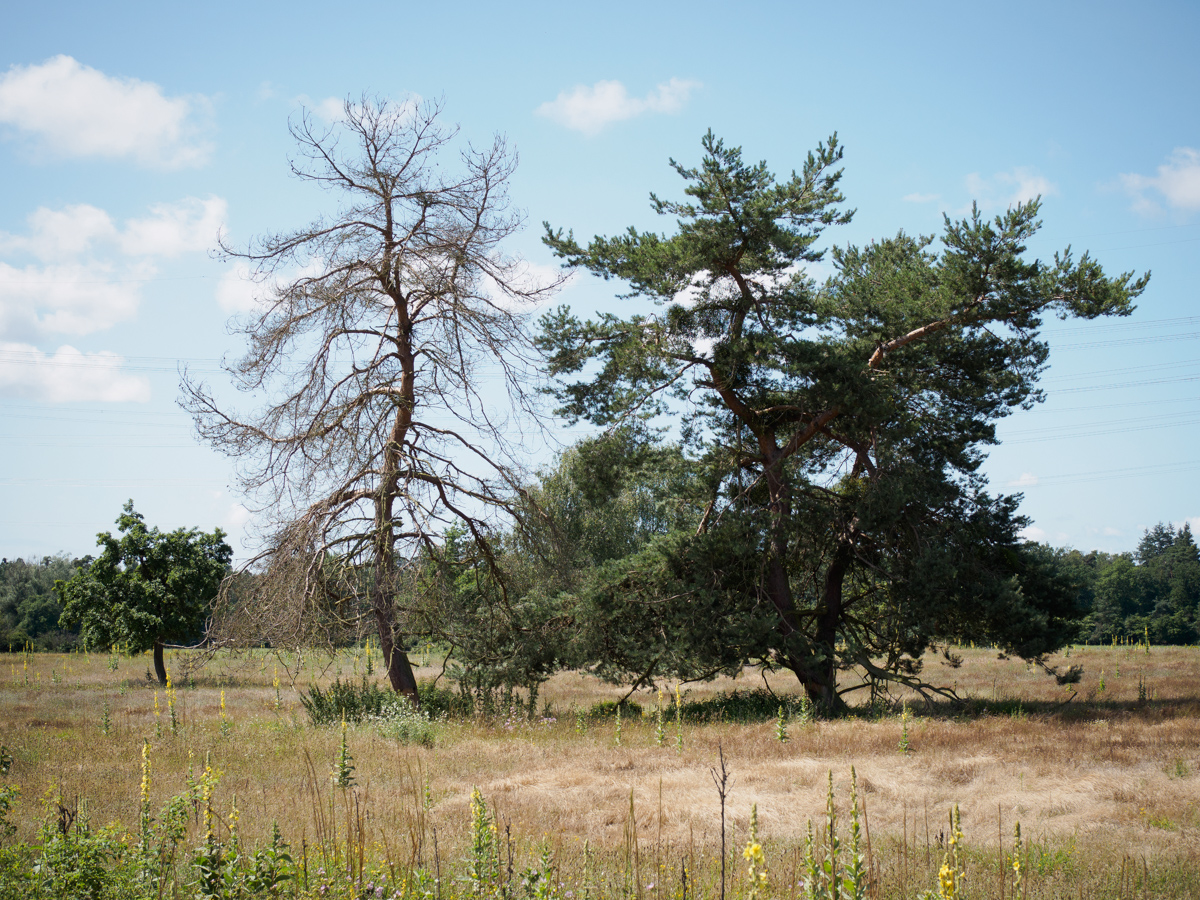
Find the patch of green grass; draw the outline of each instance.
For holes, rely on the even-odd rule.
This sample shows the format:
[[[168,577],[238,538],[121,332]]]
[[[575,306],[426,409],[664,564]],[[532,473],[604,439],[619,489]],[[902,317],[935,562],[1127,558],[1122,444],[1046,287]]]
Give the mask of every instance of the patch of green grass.
[[[747,691],[735,690],[697,701],[685,701],[682,705],[682,716],[687,721],[697,723],[739,723],[746,724],[777,720],[782,705],[786,716],[791,716],[800,711],[802,702],[800,698],[790,695],[777,695],[763,688],[755,688]]]
[[[628,720],[635,720],[641,717],[643,713],[643,707],[636,702],[628,700],[619,701],[607,700],[593,704],[589,709],[588,718],[614,718],[619,705],[622,718]]]

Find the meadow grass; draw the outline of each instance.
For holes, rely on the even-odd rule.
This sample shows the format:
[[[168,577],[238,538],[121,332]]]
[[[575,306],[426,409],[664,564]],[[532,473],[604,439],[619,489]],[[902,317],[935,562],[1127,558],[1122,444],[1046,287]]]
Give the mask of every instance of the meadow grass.
[[[318,894],[317,868],[360,876],[373,864],[402,879],[427,872],[431,900],[492,890],[467,876],[479,825],[478,790],[493,832],[499,869],[490,878],[578,899],[619,896],[650,900],[720,897],[720,811],[711,773],[721,753],[731,776],[726,813],[727,896],[743,897],[753,888],[743,856],[755,815],[767,882],[755,888],[758,899],[803,897],[809,822],[818,845],[829,848],[828,783],[844,829],[849,829],[851,766],[857,772],[869,897],[913,897],[934,888],[953,836],[946,814],[958,804],[966,897],[1013,896],[1013,828],[1019,820],[1022,835],[1020,896],[1200,897],[1200,650],[1190,648],[1075,647],[1053,663],[1084,665],[1083,681],[1067,688],[1018,660],[998,659],[995,650],[962,648],[957,668],[928,659],[928,670],[968,699],[965,705],[925,705],[914,694],[842,721],[808,721],[788,676],[758,673],[683,687],[678,718],[673,690],[640,692],[622,712],[618,745],[615,703],[625,692],[576,673],[561,673],[541,688],[534,712],[513,707],[431,723],[415,731],[381,720],[311,726],[300,697],[310,684],[381,679],[360,650],[335,656],[252,653],[218,656],[200,669],[184,651],[169,653],[177,728],[171,731],[164,690],[146,679],[147,658],[78,654],[0,654],[0,741],[14,758],[5,781],[22,789],[7,818],[17,827],[12,841],[36,841],[46,817],[85,798],[94,824],[111,823],[136,836],[144,807],[157,812],[199,780],[206,763],[220,773],[212,801],[225,830],[236,801],[238,839],[251,848],[267,846],[275,825],[310,869],[309,888]],[[193,799],[187,846],[200,843],[205,828]],[[143,808],[143,745],[152,765]],[[417,677],[433,681],[439,671],[424,665]]]

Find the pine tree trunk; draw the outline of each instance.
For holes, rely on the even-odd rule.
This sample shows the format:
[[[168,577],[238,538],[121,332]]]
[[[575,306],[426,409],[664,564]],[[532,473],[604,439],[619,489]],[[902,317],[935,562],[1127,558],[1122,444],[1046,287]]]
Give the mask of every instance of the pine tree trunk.
[[[379,627],[380,646],[383,654],[389,681],[394,691],[407,697],[414,707],[419,707],[420,703],[415,676],[410,662],[405,651],[396,646],[394,641],[391,617],[377,603],[376,608],[376,616]]]
[[[851,563],[851,553],[848,545],[840,543],[826,571],[825,583],[822,595],[822,607],[818,615],[812,656],[809,668],[809,677],[805,684],[806,691],[811,701],[830,714],[841,714],[847,711],[846,705],[837,692],[837,673],[836,642],[843,615],[843,585]]]
[[[789,545],[788,527],[792,511],[790,491],[779,449],[774,449],[764,467],[769,494],[770,529],[765,590],[778,615],[778,627],[786,645],[794,644],[786,650],[786,666],[794,672],[813,704],[827,714],[841,714],[846,708],[836,691],[836,662],[833,653],[838,621],[841,613],[841,581],[845,573],[845,565],[836,579],[835,603],[830,605],[831,582],[827,576],[825,614],[819,622],[815,651],[803,656],[792,638],[800,629],[787,568]]]

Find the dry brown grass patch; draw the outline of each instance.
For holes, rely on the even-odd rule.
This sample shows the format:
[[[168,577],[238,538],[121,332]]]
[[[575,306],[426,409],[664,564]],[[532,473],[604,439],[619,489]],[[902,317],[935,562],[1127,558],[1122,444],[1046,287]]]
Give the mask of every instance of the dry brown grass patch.
[[[793,847],[824,813],[826,774],[832,770],[839,802],[846,808],[851,764],[856,767],[873,837],[880,850],[904,841],[922,848],[940,832],[946,808],[958,802],[970,846],[992,853],[1018,817],[1027,836],[1041,845],[1076,846],[1076,853],[1105,865],[1124,854],[1186,859],[1200,844],[1200,703],[1196,697],[1200,652],[1193,648],[1155,648],[1149,657],[1117,648],[1074,649],[1069,661],[1087,666],[1079,697],[1064,705],[1067,692],[1042,673],[988,651],[967,649],[962,667],[949,673],[974,701],[977,715],[959,718],[949,709],[927,712],[910,698],[909,754],[901,754],[899,715],[790,726],[786,745],[776,740],[773,723],[685,725],[684,750],[677,754],[670,720],[666,747],[655,746],[652,719],[626,720],[616,747],[613,720],[593,720],[581,736],[571,713],[622,693],[575,674],[556,675],[540,692],[559,717],[552,723],[445,722],[433,747],[398,745],[367,725],[349,729],[349,747],[375,839],[400,843],[419,820],[436,826],[446,849],[465,839],[470,790],[477,785],[512,832],[578,849],[585,839],[602,852],[617,852],[625,838],[631,791],[640,837],[677,848],[714,843],[718,810],[710,773],[721,745],[734,779],[729,813],[737,835],[745,835],[751,803],[758,803],[761,832],[774,844]],[[17,758],[10,779],[21,784],[25,799],[15,816],[24,837],[33,835],[40,812],[36,799],[53,790],[89,798],[99,819],[134,824],[141,741],[152,740],[154,809],[182,790],[187,766],[201,767],[207,754],[224,773],[221,797],[237,793],[246,838],[261,841],[277,819],[291,840],[313,839],[321,804],[328,804],[339,729],[308,727],[295,690],[284,680],[283,709],[274,710],[273,661],[258,656],[221,661],[176,688],[180,734],[170,735],[165,693],[144,680],[144,660],[124,660],[114,675],[103,655],[32,657],[29,687],[22,684],[22,658],[0,659],[10,683],[0,685],[0,739]],[[763,684],[757,675],[690,687],[690,700]],[[346,655],[311,670],[321,679],[362,676]],[[231,734],[219,732],[219,695],[225,689]],[[108,702],[114,730],[107,737],[99,732],[102,703]],[[766,678],[777,693],[794,688],[781,674]],[[1157,696],[1139,704],[1138,675]],[[159,692],[158,737],[153,709],[154,690]],[[1105,692],[1097,691],[1099,669],[1105,669]],[[647,693],[639,701],[651,709],[656,697]]]

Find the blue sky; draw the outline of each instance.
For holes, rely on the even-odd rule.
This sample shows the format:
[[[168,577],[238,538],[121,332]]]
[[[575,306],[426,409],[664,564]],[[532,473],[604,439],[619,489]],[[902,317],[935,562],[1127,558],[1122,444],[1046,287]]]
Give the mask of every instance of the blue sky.
[[[988,213],[1041,193],[1045,226],[1032,249],[1044,257],[1065,246],[1092,250],[1110,272],[1153,270],[1153,279],[1131,320],[1049,324],[1052,351],[1045,405],[1005,420],[986,468],[995,490],[1022,491],[1032,537],[1082,549],[1127,550],[1156,521],[1200,523],[1200,287],[1200,54],[1200,7],[1186,3],[932,4],[484,4],[217,4],[23,4],[8,12],[0,40],[0,160],[5,174],[0,239],[0,556],[89,553],[129,497],[154,525],[225,527],[240,546],[249,521],[227,460],[199,443],[177,401],[180,363],[221,389],[220,359],[241,350],[225,323],[249,298],[234,266],[209,256],[219,228],[237,245],[257,234],[301,225],[333,206],[331,198],[288,176],[288,119],[303,106],[325,115],[347,97],[444,98],[446,118],[479,144],[502,132],[521,155],[510,191],[530,224],[508,247],[539,266],[553,263],[538,239],[542,220],[590,235],[657,226],[646,196],[678,193],[667,158],[693,163],[706,128],[785,175],[834,130],[846,147],[844,189],[858,216],[828,240],[859,243],[898,232],[932,233],[976,199]],[[558,298],[585,313],[612,306],[612,287],[577,276]]]

